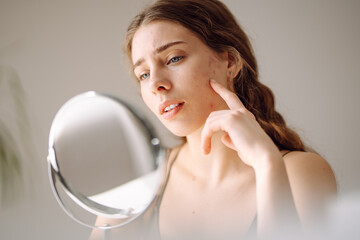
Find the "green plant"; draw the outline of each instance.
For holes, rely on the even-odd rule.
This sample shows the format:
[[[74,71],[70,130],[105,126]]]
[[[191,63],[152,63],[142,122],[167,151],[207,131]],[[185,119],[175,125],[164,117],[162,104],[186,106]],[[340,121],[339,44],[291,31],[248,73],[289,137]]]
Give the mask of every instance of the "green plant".
[[[19,193],[21,189],[23,166],[22,159],[25,154],[29,155],[29,145],[30,127],[25,105],[25,93],[18,76],[15,70],[11,67],[0,65],[0,190],[1,198],[0,200],[2,204],[12,201]]]

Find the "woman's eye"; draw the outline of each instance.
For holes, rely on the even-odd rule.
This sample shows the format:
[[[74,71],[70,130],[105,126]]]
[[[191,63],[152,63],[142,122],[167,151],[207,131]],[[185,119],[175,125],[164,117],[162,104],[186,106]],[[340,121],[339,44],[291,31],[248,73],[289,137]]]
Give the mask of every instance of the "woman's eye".
[[[150,76],[150,74],[148,73],[143,73],[145,74],[141,74],[139,77],[139,80],[144,80]]]
[[[173,63],[175,63],[179,61],[184,57],[180,56],[177,56],[172,58],[171,58],[168,63],[168,64]]]

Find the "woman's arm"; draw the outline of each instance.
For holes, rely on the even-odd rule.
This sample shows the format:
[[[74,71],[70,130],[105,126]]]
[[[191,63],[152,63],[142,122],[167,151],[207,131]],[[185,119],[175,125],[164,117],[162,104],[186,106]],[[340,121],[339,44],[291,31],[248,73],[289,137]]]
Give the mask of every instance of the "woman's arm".
[[[264,156],[260,163],[254,168],[256,177],[257,221],[258,226],[257,227],[258,235],[260,239],[272,239],[280,236],[283,237],[294,234],[299,234],[301,231],[301,226],[299,216],[297,212],[288,175],[287,173],[285,164],[279,152],[277,155]]]
[[[285,165],[287,170],[294,200],[302,225],[305,230],[316,231],[324,222],[326,215],[327,207],[329,206],[329,202],[333,201],[337,194],[337,186],[334,174],[330,166],[325,159],[316,153],[308,152],[296,152],[298,151],[287,154],[284,158]]]
[[[321,229],[326,219],[326,211],[330,201],[336,196],[337,191],[336,182],[333,171],[325,159],[315,153],[295,151],[286,155],[283,159],[269,158],[267,163],[262,163],[262,168],[255,170],[256,177],[258,222],[258,230],[259,236],[269,236],[269,234],[282,235],[293,234],[297,234],[299,225],[304,233],[312,233]]]
[[[265,132],[256,120],[253,114],[247,110],[235,94],[217,82],[211,81],[211,86],[225,101],[230,109],[211,113],[207,120],[202,133],[202,147],[205,154],[209,153],[211,148],[211,136],[218,131],[223,131],[227,133],[222,140],[225,145],[235,150],[243,162],[253,167],[256,178],[258,233],[260,237],[274,237],[288,233],[298,234],[302,226],[309,227],[325,209],[326,201],[336,193],[336,183],[331,169],[324,159],[314,153],[294,152],[290,153],[283,159],[280,152],[269,136]]]

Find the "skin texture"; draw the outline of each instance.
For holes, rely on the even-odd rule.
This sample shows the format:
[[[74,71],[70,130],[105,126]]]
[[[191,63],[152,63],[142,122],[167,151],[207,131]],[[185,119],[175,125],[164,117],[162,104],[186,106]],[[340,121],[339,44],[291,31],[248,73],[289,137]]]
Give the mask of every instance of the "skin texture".
[[[260,126],[251,112],[246,109],[238,98],[231,90],[231,75],[235,76],[240,71],[242,64],[232,60],[228,52],[217,53],[208,47],[193,32],[178,24],[166,21],[155,21],[141,26],[135,33],[132,44],[132,59],[135,74],[139,80],[143,100],[150,109],[170,131],[177,135],[186,137],[186,143],[180,147],[178,156],[172,167],[170,177],[160,207],[159,226],[162,239],[184,239],[188,236],[204,239],[229,239],[246,235],[256,215],[257,218],[257,231],[260,238],[284,236],[284,228],[294,235],[302,228],[306,231],[315,228],[325,209],[327,201],[336,194],[336,182],[331,168],[323,158],[315,153],[303,152],[291,152],[282,159],[282,155],[286,150],[280,151]],[[170,115],[164,116],[163,107],[176,103],[181,103]]]
[[[180,136],[186,136],[187,142],[182,148],[172,170],[171,177],[164,195],[160,213],[160,230],[165,238],[175,238],[180,235],[197,234],[207,237],[216,234],[232,233],[242,235],[247,231],[256,214],[258,219],[258,231],[260,236],[265,236],[286,224],[292,223],[295,229],[300,226],[299,221],[305,226],[310,225],[312,220],[327,198],[336,192],[336,184],[332,171],[324,159],[313,153],[294,152],[282,160],[281,153],[262,129],[253,116],[230,89],[231,84],[230,73],[237,75],[242,63],[231,62],[227,52],[219,54],[210,49],[192,32],[178,24],[164,21],[157,21],[140,27],[134,35],[132,58],[135,65],[141,58],[141,64],[134,68],[134,73],[140,80],[141,94],[146,104],[170,131]],[[180,111],[170,119],[163,119],[158,110],[158,105],[167,99],[185,102]],[[182,42],[168,48],[160,53],[156,53],[157,48],[173,42]],[[214,217],[214,209],[218,209],[216,217]],[[170,60],[178,56],[175,61]]]
[[[223,109],[227,107],[223,99],[214,92],[209,83],[209,78],[216,78],[224,84],[226,84],[226,62],[221,60],[226,57],[219,54],[217,54],[208,48],[193,34],[188,34],[188,30],[176,24],[163,24],[159,22],[156,24],[150,24],[145,26],[137,31],[134,36],[132,57],[135,64],[140,59],[144,59],[143,63],[134,68],[134,73],[139,79],[142,74],[144,79],[140,79],[141,94],[145,103],[170,131],[179,136],[185,136],[193,132],[201,126],[212,111],[219,109]],[[174,118],[166,121],[159,113],[158,105],[167,100],[173,100],[185,103],[181,112]],[[159,53],[154,53],[156,49],[169,43],[180,41],[177,34],[186,30],[188,38],[181,39],[182,43],[176,44]],[[175,62],[169,62],[173,58],[179,56],[183,58]],[[144,78],[144,74],[149,77]]]

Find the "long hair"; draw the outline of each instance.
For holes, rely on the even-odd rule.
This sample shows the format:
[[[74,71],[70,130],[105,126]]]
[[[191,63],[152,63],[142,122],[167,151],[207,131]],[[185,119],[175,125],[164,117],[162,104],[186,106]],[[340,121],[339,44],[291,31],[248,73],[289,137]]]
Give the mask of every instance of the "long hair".
[[[275,109],[274,97],[272,91],[258,80],[258,68],[256,59],[250,42],[247,36],[238,23],[233,15],[223,3],[217,0],[158,0],[138,14],[129,25],[124,45],[124,49],[131,60],[132,40],[137,29],[141,26],[156,20],[162,20],[171,21],[180,24],[193,32],[209,47],[215,51],[220,53],[225,51],[229,51],[229,55],[233,60],[240,59],[242,67],[238,74],[233,78],[233,87],[234,91],[247,109],[252,112],[261,126],[280,150],[293,150],[304,151],[304,145],[298,135],[292,130],[288,128],[283,118]]]

